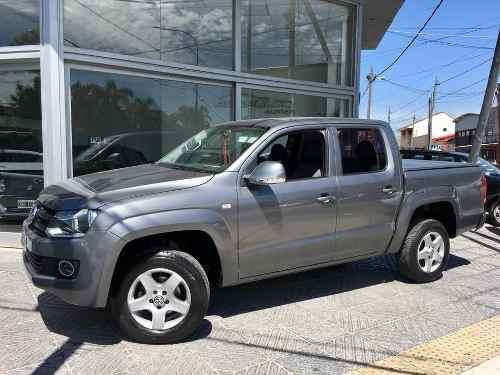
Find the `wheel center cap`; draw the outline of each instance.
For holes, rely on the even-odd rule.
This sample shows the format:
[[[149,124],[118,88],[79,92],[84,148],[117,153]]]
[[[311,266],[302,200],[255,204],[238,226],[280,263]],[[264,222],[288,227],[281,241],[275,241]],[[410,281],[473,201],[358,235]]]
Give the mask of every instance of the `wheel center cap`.
[[[157,307],[163,307],[165,304],[165,300],[162,296],[158,295],[156,296],[155,296],[153,300],[153,304]]]

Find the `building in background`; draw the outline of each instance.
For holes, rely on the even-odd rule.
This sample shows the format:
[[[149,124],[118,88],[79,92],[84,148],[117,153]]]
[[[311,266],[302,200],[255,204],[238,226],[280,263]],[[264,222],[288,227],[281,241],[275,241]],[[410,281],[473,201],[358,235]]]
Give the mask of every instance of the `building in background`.
[[[449,151],[453,151],[453,141],[455,134],[455,125],[451,116],[443,112],[438,112],[432,116],[432,128],[431,132],[433,148]],[[400,136],[400,147],[406,149],[420,149],[427,148],[428,144],[428,117],[414,121],[410,124],[402,126],[399,130]]]
[[[487,160],[498,164],[500,162],[499,139],[499,117],[498,106],[491,108],[480,150],[481,157]],[[455,119],[455,150],[466,153],[470,152],[471,147],[476,131],[479,115],[480,114],[467,113],[460,116]]]
[[[0,154],[0,217],[6,206],[25,209],[43,185],[84,173],[155,161],[182,140],[213,124],[231,120],[283,116],[357,116],[361,49],[376,48],[404,0],[214,0],[192,1],[42,0],[0,0],[0,149],[10,150]]]

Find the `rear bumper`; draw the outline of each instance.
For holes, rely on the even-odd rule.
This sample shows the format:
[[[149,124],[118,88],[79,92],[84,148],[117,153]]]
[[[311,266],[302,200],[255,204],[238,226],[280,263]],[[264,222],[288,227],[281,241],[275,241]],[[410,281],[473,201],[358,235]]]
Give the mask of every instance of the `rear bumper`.
[[[120,249],[122,240],[108,232],[90,232],[83,237],[76,239],[52,239],[39,236],[35,233],[24,222],[21,240],[23,248],[23,258],[25,270],[34,285],[57,296],[66,302],[75,305],[93,307],[106,307],[109,289],[117,253],[116,249]],[[70,260],[75,262],[78,266],[76,277],[72,279],[65,278],[58,274],[57,265],[60,260]]]

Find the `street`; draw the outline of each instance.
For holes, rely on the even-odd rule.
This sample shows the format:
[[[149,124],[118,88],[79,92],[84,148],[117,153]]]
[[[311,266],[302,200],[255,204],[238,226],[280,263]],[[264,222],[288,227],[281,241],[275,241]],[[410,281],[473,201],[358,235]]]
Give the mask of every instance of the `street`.
[[[198,334],[186,342],[174,345],[149,346],[124,341],[116,334],[109,313],[71,306],[31,285],[22,268],[21,250],[1,248],[0,269],[1,294],[0,299],[0,333],[3,338],[0,348],[0,373],[14,374],[35,373],[87,374],[92,373],[121,374],[129,373],[222,374],[290,374],[294,373],[339,374],[361,367],[392,371],[373,363],[498,314],[500,309],[500,229],[487,225],[476,233],[469,233],[452,240],[452,253],[447,270],[439,281],[426,284],[414,284],[401,279],[396,270],[393,257],[374,258],[329,268],[213,291],[209,312]],[[473,361],[469,359],[454,364],[465,371]]]

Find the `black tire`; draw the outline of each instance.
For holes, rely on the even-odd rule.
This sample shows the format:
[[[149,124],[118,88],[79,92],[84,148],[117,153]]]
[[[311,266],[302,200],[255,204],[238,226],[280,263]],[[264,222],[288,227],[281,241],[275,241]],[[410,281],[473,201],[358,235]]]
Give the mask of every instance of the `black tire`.
[[[495,211],[496,209],[500,210],[500,199],[498,199],[490,205],[488,212],[488,223],[496,227],[500,227],[500,217],[496,217],[495,215]]]
[[[206,274],[200,263],[193,256],[180,251],[168,250],[151,255],[135,266],[130,269],[120,284],[117,295],[111,300],[111,309],[113,317],[123,335],[135,342],[151,344],[165,344],[179,342],[191,336],[199,327],[206,313],[209,304],[210,292],[209,282]],[[188,312],[183,320],[174,327],[163,330],[154,330],[145,327],[136,322],[129,310],[127,300],[129,289],[136,278],[146,271],[154,268],[165,268],[173,271],[182,277],[188,286],[191,296],[191,304]]]
[[[449,257],[449,252],[450,246],[448,232],[441,222],[433,219],[425,219],[414,224],[408,233],[400,253],[399,264],[400,273],[407,278],[413,281],[421,283],[430,282],[439,279],[442,275],[442,271],[446,268]],[[434,272],[426,272],[420,268],[418,257],[418,246],[425,235],[430,232],[437,232],[442,236],[444,244],[444,256],[441,264]]]

